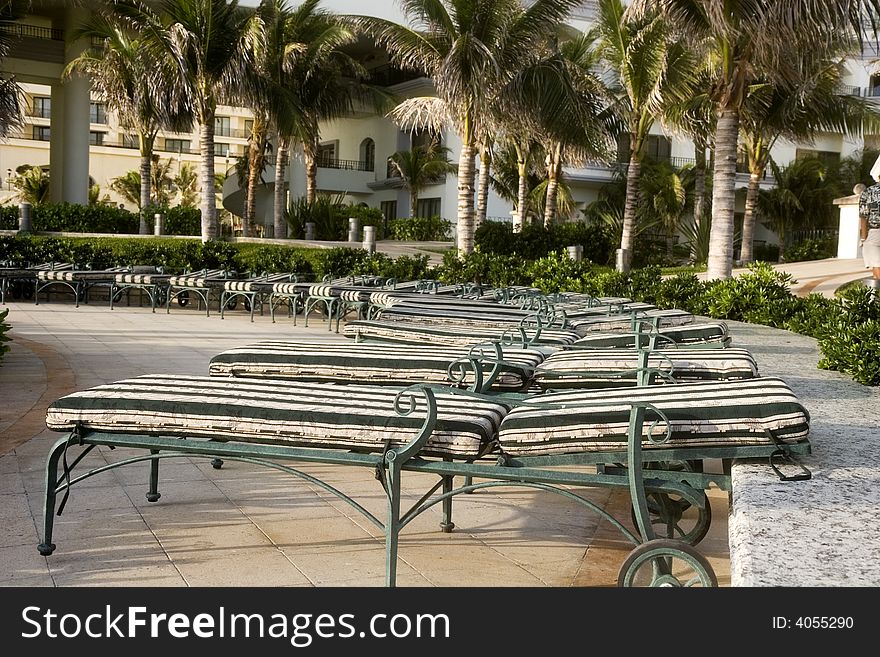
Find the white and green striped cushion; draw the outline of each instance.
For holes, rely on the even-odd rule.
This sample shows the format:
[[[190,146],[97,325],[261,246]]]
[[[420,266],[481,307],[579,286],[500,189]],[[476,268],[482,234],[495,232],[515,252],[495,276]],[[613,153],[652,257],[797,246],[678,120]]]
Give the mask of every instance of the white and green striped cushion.
[[[604,382],[610,385],[635,385],[635,374],[633,370],[638,367],[639,355],[635,350],[610,349],[559,351],[552,354],[535,370],[534,379],[541,387],[588,387],[592,384],[600,387]],[[744,349],[677,349],[655,350],[648,354],[647,366],[669,374],[678,382],[700,380],[719,380],[753,378],[759,375],[757,365],[751,353]],[[626,371],[632,374],[621,380],[620,375]],[[659,378],[658,382],[663,383],[665,379]]]
[[[657,341],[659,347],[670,340],[678,344],[691,345],[702,343],[720,343],[726,346],[731,340],[728,327],[723,323],[695,323],[679,326],[671,326],[659,328],[659,334],[668,340],[661,338]],[[631,332],[598,333],[589,334],[577,340],[574,345],[592,348],[633,348],[635,344],[635,334]]]
[[[161,274],[136,274],[131,273],[127,274],[118,274],[114,277],[117,284],[139,285],[153,285],[166,283],[171,279],[171,275]]]
[[[378,343],[360,344],[299,343],[293,342],[269,341],[227,350],[213,357],[208,371],[213,376],[270,377],[391,385],[405,385],[419,382],[445,384],[449,382],[448,370],[451,363],[470,356],[469,348],[427,345],[383,344]],[[531,379],[531,373],[545,357],[539,350],[508,347],[502,350],[503,369],[493,387],[504,390],[521,390]],[[495,358],[494,348],[486,347],[479,352],[490,358]],[[471,374],[463,382],[469,386],[474,380]],[[488,362],[481,367],[487,373],[492,366]]]
[[[624,312],[616,315],[600,315],[592,317],[582,317],[569,320],[569,326],[583,337],[592,332],[615,331],[624,331],[631,328],[633,324],[633,314]],[[693,314],[677,309],[654,309],[635,313],[635,319],[643,319],[647,321],[657,321],[660,327],[678,326],[693,323],[695,319]]]
[[[207,286],[212,279],[220,279],[224,278],[225,274],[224,270],[217,269],[203,271],[174,276],[169,279],[169,285],[177,287],[195,287],[202,288]]]
[[[376,340],[412,344],[424,344],[458,346],[470,346],[478,343],[498,341],[504,336],[513,336],[514,340],[519,340],[520,332],[515,330],[515,325],[506,325],[502,327],[488,327],[433,324],[429,325],[412,322],[403,322],[372,320],[355,320],[347,323],[343,329],[343,333],[346,337],[365,340]],[[571,344],[579,337],[577,333],[564,329],[542,329],[536,343],[540,345],[559,346]],[[528,339],[533,339],[536,333],[534,329],[527,329],[526,334]]]
[[[112,280],[116,277],[116,272],[128,272],[131,270],[127,267],[114,267],[103,270],[43,270],[37,271],[37,279],[41,281],[58,281],[71,282],[82,281],[86,282],[91,281],[97,281]]]
[[[115,433],[202,437],[218,440],[374,451],[382,449],[387,439],[395,446],[403,445],[416,436],[425,419],[425,402],[419,396],[416,410],[408,416],[400,416],[393,410],[395,397],[401,388],[310,383],[276,379],[239,379],[215,377],[186,377],[174,375],[148,375],[98,386],[63,397],[49,406],[46,423],[51,430],[65,431],[79,425],[85,429]],[[438,392],[436,396],[438,408],[437,426],[425,449],[426,453],[464,457],[478,456],[491,444],[509,407],[502,401],[479,399]]]
[[[498,435],[501,449],[512,455],[547,455],[625,449],[632,402],[648,402],[666,414],[671,432],[671,439],[661,445],[650,442],[645,434],[644,448],[711,447],[773,444],[764,431],[770,429],[780,440],[794,442],[809,435],[809,414],[786,383],[774,376],[734,381],[689,383],[635,388],[560,392],[531,397],[532,404],[515,407],[504,419]],[[663,436],[667,425],[661,421],[652,429],[655,440]],[[657,415],[649,412],[645,428],[646,432]]]

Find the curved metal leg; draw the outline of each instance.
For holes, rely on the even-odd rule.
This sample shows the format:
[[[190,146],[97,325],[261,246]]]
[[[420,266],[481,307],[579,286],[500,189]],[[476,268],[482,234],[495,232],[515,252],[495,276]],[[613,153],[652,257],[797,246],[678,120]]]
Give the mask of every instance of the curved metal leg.
[[[442,500],[442,519],[440,525],[441,531],[445,533],[451,533],[455,526],[452,520],[452,506],[453,498],[450,496]],[[442,490],[444,494],[450,493],[453,488],[453,476],[443,476]]]
[[[149,489],[146,495],[146,499],[150,502],[155,502],[160,499],[161,495],[158,490],[159,458],[151,459],[150,466],[150,476]],[[159,450],[151,450],[151,454],[158,454]]]
[[[396,576],[399,534],[400,530],[400,480],[401,470],[393,461],[387,464],[387,478],[388,512],[385,526],[386,542],[386,587],[396,587]]]
[[[51,555],[57,546],[52,541],[58,485],[58,463],[68,444],[70,438],[65,438],[56,442],[49,454],[47,461],[45,481],[44,522],[43,540],[38,546],[39,553],[44,556]]]

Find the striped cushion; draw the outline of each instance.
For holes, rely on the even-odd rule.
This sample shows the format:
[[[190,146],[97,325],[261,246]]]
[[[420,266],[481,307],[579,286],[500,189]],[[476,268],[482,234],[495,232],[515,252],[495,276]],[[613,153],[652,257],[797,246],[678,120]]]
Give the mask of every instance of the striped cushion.
[[[579,333],[582,337],[592,332],[628,330],[632,328],[634,320],[634,314],[625,312],[618,315],[601,315],[593,317],[583,317],[570,320],[569,324],[572,329]],[[691,313],[676,309],[658,310],[639,311],[635,315],[635,319],[657,320],[660,327],[676,326],[693,323],[695,318]]]
[[[115,277],[115,282],[119,284],[150,285],[167,283],[171,277],[170,275],[155,274],[117,274]]]
[[[498,341],[505,335],[519,341],[519,331],[506,332],[506,328],[470,326],[469,327],[437,324],[433,325],[426,325],[413,322],[403,322],[368,320],[356,320],[347,323],[342,332],[347,337],[366,340],[376,340],[415,344],[424,344],[458,346],[468,346],[478,343]],[[554,345],[558,346],[571,344],[579,337],[577,333],[564,329],[542,329],[536,343],[542,345]],[[531,329],[526,331],[527,339],[534,339],[535,331]]]
[[[184,377],[177,375],[148,375],[99,386],[63,397],[49,406],[47,413],[47,426],[55,431],[69,430],[78,424],[87,429],[114,433],[155,434],[166,436],[201,436],[213,439],[372,451],[381,450],[386,440],[400,446],[416,436],[424,420],[424,401],[419,399],[415,412],[405,417],[397,415],[392,404],[400,388],[366,386],[343,386],[272,379],[234,379],[215,377]],[[426,447],[426,452],[441,455],[472,457],[482,452],[493,440],[508,407],[503,401],[478,400],[451,394],[437,393],[438,424]]]
[[[115,277],[115,272],[126,272],[131,271],[126,267],[118,267],[102,270],[83,270],[79,271],[67,270],[42,270],[37,272],[37,279],[43,281],[62,281],[66,282],[85,281],[94,281],[113,280]]]
[[[222,286],[225,291],[234,292],[257,292],[267,287],[267,283],[264,281],[246,280],[238,280],[234,281],[225,281]]]
[[[379,316],[384,320],[400,322],[407,322],[450,324],[465,326],[504,326],[515,325],[525,319],[534,316],[534,312],[499,305],[490,309],[467,310],[453,306],[424,307],[402,303],[381,311]]]
[[[499,442],[502,449],[512,455],[542,455],[625,449],[631,402],[648,402],[663,411],[669,419],[672,436],[666,443],[657,444],[644,439],[644,448],[709,447],[773,444],[764,430],[771,430],[780,440],[792,442],[805,438],[809,433],[809,414],[785,382],[777,378],[766,377],[723,382],[707,382],[635,388],[548,393],[534,398],[531,404],[518,406],[505,417],[499,433]],[[653,428],[653,437],[658,440],[665,434],[666,424],[661,422]],[[647,413],[645,431],[649,429],[657,414]]]
[[[543,387],[583,387],[592,384],[600,385],[603,380],[616,385],[635,385],[634,369],[638,367],[639,352],[618,349],[563,350],[552,354],[536,369],[534,377],[536,382]],[[715,380],[753,378],[758,375],[757,365],[751,353],[744,349],[672,349],[649,352],[647,362],[648,366],[672,375],[676,381]],[[628,371],[633,373],[625,379],[615,376]],[[661,377],[658,382],[665,382]]]
[[[224,270],[218,269],[212,270],[205,270],[177,276],[172,276],[169,280],[169,285],[179,287],[206,287],[210,279],[214,279],[223,278],[225,274]]]
[[[728,345],[731,341],[727,325],[723,323],[696,323],[679,326],[661,327],[658,332],[662,337],[657,341],[658,347],[662,347],[663,343],[670,340],[676,344],[691,345],[706,343]],[[635,346],[636,335],[631,332],[626,333],[591,333],[579,339],[573,344],[578,347],[606,349],[611,348],[631,348]],[[642,338],[642,345],[649,338],[647,333]]]
[[[293,283],[272,283],[272,293],[279,295],[294,295],[299,296],[304,294],[305,289],[301,284]]]
[[[469,355],[470,349],[459,347],[390,344],[354,344],[304,343],[268,341],[224,351],[211,359],[209,374],[223,376],[270,377],[399,385],[421,382],[445,384],[449,382],[448,371],[450,364]],[[538,350],[509,347],[503,350],[504,370],[494,384],[497,389],[520,390],[526,385],[534,368],[542,362],[544,355]],[[480,352],[491,358],[495,356],[494,349],[485,348]],[[469,386],[474,379],[470,375],[464,383]],[[483,365],[484,372],[491,370],[491,365]]]

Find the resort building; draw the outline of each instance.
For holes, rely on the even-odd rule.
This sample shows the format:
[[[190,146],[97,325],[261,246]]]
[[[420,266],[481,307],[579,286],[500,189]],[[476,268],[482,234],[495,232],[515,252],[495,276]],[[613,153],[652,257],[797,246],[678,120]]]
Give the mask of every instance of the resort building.
[[[15,76],[26,93],[26,117],[23,131],[0,143],[0,203],[12,201],[10,178],[20,166],[28,164],[49,168],[52,200],[87,203],[89,187],[95,184],[116,203],[126,203],[109,188],[112,180],[138,168],[137,142],[120,126],[112,111],[90,94],[88,81],[80,78],[62,79],[63,67],[89,44],[73,38],[73,30],[88,14],[90,5],[74,7],[62,0],[34,0],[30,15],[3,29],[17,36],[11,55],[2,62],[2,74]],[[387,118],[365,106],[348,118],[322,125],[317,182],[320,191],[345,195],[348,200],[381,209],[388,220],[410,215],[409,195],[387,162],[395,151],[409,148],[427,136],[403,132]],[[386,54],[365,39],[350,49],[371,73],[371,82],[380,84],[401,98],[432,94],[432,81],[390,67]],[[771,155],[781,166],[809,154],[833,160],[845,157],[862,148],[880,146],[880,135],[854,136],[822,134],[810,145],[779,141]],[[228,172],[246,149],[251,115],[245,108],[221,107],[217,112],[215,131],[216,172]],[[563,170],[577,206],[583,208],[626,165],[621,161],[596,163]],[[425,189],[419,195],[417,215],[456,219],[457,178],[451,173]],[[867,43],[863,57],[849,62],[846,92],[880,99],[880,73],[875,74],[876,49]],[[693,142],[667,130],[657,122],[647,145],[648,154],[681,165],[694,161]],[[157,141],[157,156],[172,160],[172,172],[185,162],[198,166],[198,126],[185,133],[161,133]],[[324,0],[323,7],[344,14],[367,14],[404,22],[399,6],[388,0]],[[269,166],[258,191],[257,221],[270,226],[275,171]],[[293,151],[287,173],[289,199],[305,192],[305,172],[301,153]],[[223,189],[223,207],[240,216],[244,195],[235,175],[228,176]],[[586,30],[596,16],[596,0],[585,0],[571,15],[572,26]],[[511,219],[511,204],[490,191],[487,216],[498,221]],[[448,130],[441,139],[455,163],[461,145],[455,133]],[[742,212],[748,175],[743,161],[738,211]],[[755,241],[774,241],[773,235],[759,224]],[[768,172],[761,185],[773,186],[772,176]],[[257,6],[258,0],[240,0],[243,6]]]

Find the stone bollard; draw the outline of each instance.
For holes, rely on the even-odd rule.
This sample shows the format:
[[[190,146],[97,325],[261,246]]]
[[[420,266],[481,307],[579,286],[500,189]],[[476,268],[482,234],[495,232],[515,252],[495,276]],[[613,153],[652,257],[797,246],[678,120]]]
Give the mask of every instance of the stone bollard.
[[[164,215],[160,213],[156,213],[154,216],[154,236],[160,236],[164,234]]]
[[[374,254],[376,250],[376,243],[375,234],[376,230],[375,226],[370,226],[368,225],[363,227],[363,248],[370,254]]]
[[[583,257],[583,245],[573,245],[567,247],[569,257],[573,261],[578,262],[582,261]]]
[[[21,202],[19,205],[19,233],[28,234],[32,232],[32,205],[28,202]]]
[[[315,240],[315,234],[316,222],[305,222],[305,240]]]
[[[349,221],[348,242],[355,242],[359,241],[358,239],[359,227],[359,222],[358,218],[351,217]]]

